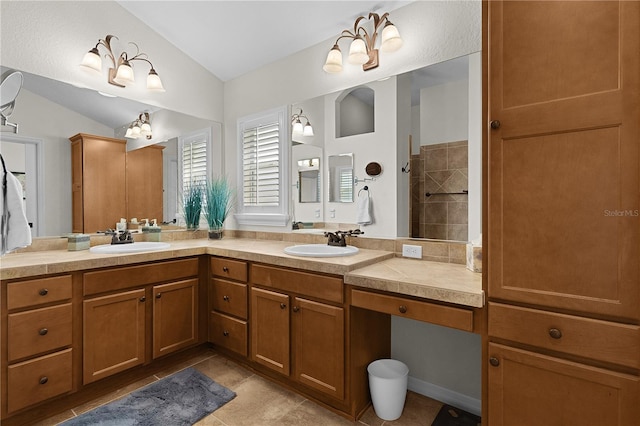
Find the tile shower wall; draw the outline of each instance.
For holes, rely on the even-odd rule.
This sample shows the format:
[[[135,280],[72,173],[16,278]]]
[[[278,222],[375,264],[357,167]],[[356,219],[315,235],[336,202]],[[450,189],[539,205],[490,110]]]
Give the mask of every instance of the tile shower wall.
[[[442,193],[461,192],[468,189],[468,141],[463,141],[421,146],[419,154],[411,155],[411,236],[417,238],[426,238],[463,241],[468,241],[468,195],[432,195],[428,198],[425,193]]]

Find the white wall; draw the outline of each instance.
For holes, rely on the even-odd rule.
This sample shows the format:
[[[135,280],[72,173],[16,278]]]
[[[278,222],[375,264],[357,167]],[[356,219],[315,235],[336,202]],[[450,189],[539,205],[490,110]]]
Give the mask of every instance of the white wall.
[[[69,137],[81,132],[108,137],[114,137],[113,129],[91,120],[86,117],[23,89],[19,96],[20,108],[17,108],[11,116],[11,121],[19,123],[19,135],[43,140],[43,148],[44,202],[43,210],[45,213],[40,231],[40,236],[53,236],[71,232],[72,215],[71,210],[71,153]]]
[[[421,90],[420,97],[420,127],[421,145],[427,145],[468,140],[468,116],[469,112],[468,101],[468,94],[469,86],[468,79],[444,84],[427,87]]]
[[[181,51],[145,25],[114,1],[1,1],[0,6],[0,36],[2,43],[0,62],[3,66],[20,70],[76,85],[84,86],[148,104],[219,122],[223,121],[223,83]],[[136,83],[132,87],[122,88],[108,84],[106,80],[107,59],[103,58],[104,78],[97,78],[85,72],[78,65],[87,51],[95,46],[99,38],[104,38],[108,34],[113,34],[120,38],[112,42],[115,51],[130,50],[129,42],[135,42],[143,53],[147,53],[166,89],[166,93],[152,93],[146,90],[146,79],[149,69],[143,62],[134,64]]]

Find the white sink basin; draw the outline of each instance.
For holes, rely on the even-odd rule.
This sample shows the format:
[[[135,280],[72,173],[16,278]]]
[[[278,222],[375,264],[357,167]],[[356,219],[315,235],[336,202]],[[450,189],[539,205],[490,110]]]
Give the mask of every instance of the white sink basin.
[[[105,254],[132,253],[143,252],[166,249],[170,247],[170,243],[160,242],[136,242],[127,244],[111,245],[112,244],[94,246],[90,248],[90,252],[94,253]]]
[[[304,245],[297,245],[286,247],[284,250],[285,253],[296,256],[311,257],[336,257],[352,255],[359,251],[358,247],[350,246],[343,247],[335,246],[330,246],[326,244],[308,244]]]

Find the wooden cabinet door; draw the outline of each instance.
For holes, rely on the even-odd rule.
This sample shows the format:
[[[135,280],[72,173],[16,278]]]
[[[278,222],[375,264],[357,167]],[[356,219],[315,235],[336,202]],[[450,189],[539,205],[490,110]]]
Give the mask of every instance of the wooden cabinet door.
[[[489,100],[488,209],[488,289],[490,298],[534,304],[639,320],[640,280],[638,262],[640,256],[639,195],[640,71],[640,2],[632,1],[526,1],[489,1],[488,5],[489,31]]]
[[[83,383],[87,384],[140,364],[145,362],[145,289],[139,289],[86,300],[83,303]]]
[[[154,145],[127,152],[126,159],[127,218],[135,217],[140,218],[157,219],[160,223],[163,219],[163,146]]]
[[[278,372],[288,376],[290,372],[290,332],[289,295],[255,288],[251,288],[251,359],[256,362]]]
[[[638,377],[593,367],[506,346],[489,343],[489,355],[491,364],[488,368],[488,424],[492,426],[539,426],[594,425],[623,426],[637,424],[640,414],[638,402],[640,395],[640,385]]]
[[[295,297],[293,303],[292,312],[294,359],[294,375],[296,380],[306,385],[339,399],[344,399],[344,350],[345,346],[344,335],[344,309],[306,299]]]
[[[197,343],[198,337],[197,325],[198,313],[198,279],[192,279],[160,285],[153,286],[153,359]]]
[[[83,159],[82,139],[77,139],[71,141],[71,167],[72,189],[72,232],[77,233],[82,233],[84,230],[84,210],[83,187],[83,175],[82,171],[83,167],[82,157]]]

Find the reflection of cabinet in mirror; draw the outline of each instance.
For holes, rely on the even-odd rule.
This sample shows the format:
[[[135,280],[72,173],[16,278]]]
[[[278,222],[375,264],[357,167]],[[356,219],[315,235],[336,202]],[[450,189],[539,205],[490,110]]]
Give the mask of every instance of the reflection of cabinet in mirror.
[[[353,202],[353,154],[348,154],[332,155],[328,157],[329,169],[329,202],[343,202],[348,203]]]
[[[71,138],[72,172],[72,232],[92,233],[114,227],[121,218],[140,217],[162,220],[162,150],[154,147],[149,147],[127,153],[125,140],[109,138],[85,134],[77,134]],[[128,210],[127,193],[132,207],[136,210]],[[130,214],[139,211],[135,216]]]
[[[374,105],[375,93],[373,89],[366,87],[356,87],[341,94],[336,100],[336,138],[368,133],[375,132]]]

